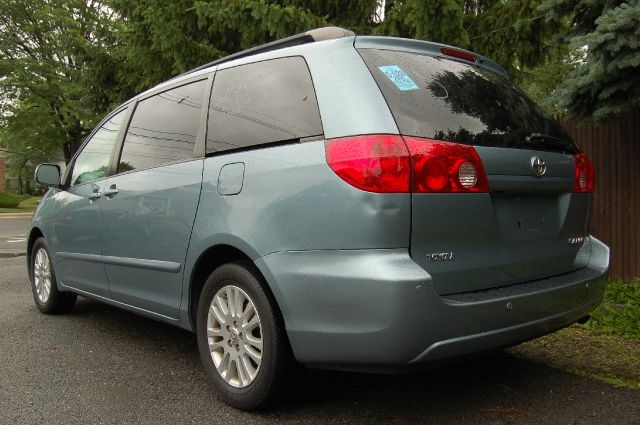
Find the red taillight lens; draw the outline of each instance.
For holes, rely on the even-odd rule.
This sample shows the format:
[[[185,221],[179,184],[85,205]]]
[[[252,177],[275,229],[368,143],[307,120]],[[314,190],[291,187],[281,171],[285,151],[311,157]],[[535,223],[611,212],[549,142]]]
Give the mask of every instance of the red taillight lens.
[[[408,192],[411,172],[410,167],[409,153],[401,136],[385,135],[367,135],[354,137],[328,140],[325,143],[325,148],[327,163],[336,174],[348,183],[362,190],[373,192]]]
[[[348,183],[360,189],[372,192],[450,192],[487,192],[489,188],[488,182],[482,162],[475,149],[470,146],[421,138],[390,135],[367,135],[354,137],[326,140],[325,147],[327,163],[336,174]]]
[[[488,192],[489,186],[482,162],[475,149],[471,146],[447,142],[411,137],[404,137],[412,159],[412,192]]]
[[[594,192],[595,188],[595,170],[593,165],[587,155],[581,153],[574,155],[575,170],[574,173],[574,192]]]
[[[454,49],[448,48],[441,48],[441,52],[445,55],[454,57],[462,59],[473,62],[476,62],[477,59],[475,55],[462,51]]]

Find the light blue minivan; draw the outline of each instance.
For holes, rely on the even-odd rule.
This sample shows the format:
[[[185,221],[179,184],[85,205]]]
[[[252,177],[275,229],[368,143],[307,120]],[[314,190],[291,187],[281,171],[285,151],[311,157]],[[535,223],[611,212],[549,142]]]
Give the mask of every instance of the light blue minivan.
[[[140,94],[114,110],[90,134],[61,177],[58,166],[43,163],[36,171],[36,180],[51,187],[35,213],[28,239],[28,262],[35,302],[42,313],[62,313],[72,308],[79,294],[196,332],[204,369],[224,401],[245,410],[268,406],[277,399],[294,364],[312,367],[383,372],[412,370],[443,360],[517,344],[585,319],[602,300],[610,250],[587,231],[595,177],[593,166],[558,123],[551,119],[509,81],[504,70],[489,59],[461,49],[428,42],[385,37],[359,36],[340,28],[321,28],[242,52],[195,69]]]

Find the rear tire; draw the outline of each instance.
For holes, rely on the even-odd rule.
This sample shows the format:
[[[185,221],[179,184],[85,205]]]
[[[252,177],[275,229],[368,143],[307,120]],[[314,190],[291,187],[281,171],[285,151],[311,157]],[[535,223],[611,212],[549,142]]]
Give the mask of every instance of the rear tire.
[[[204,368],[212,385],[224,401],[234,407],[246,410],[264,409],[276,403],[282,394],[289,368],[292,362],[289,346],[279,310],[262,277],[252,264],[246,260],[223,265],[213,271],[205,283],[199,300],[196,323],[198,348]]]
[[[73,308],[76,302],[77,295],[72,293],[64,292],[58,290],[56,277],[48,245],[44,237],[40,237],[35,242],[31,251],[30,266],[30,275],[32,291],[35,303],[39,310],[45,314],[59,314],[68,312]]]

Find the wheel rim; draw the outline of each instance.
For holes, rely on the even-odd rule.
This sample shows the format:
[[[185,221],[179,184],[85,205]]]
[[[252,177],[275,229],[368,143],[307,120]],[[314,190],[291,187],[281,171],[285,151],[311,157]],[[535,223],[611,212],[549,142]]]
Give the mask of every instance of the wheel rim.
[[[48,301],[51,291],[51,267],[48,255],[44,248],[40,248],[37,252],[34,262],[34,269],[33,271],[34,281],[37,297],[40,302],[44,304]]]
[[[251,384],[255,379],[259,371],[262,359],[263,347],[262,332],[260,318],[252,300],[242,289],[233,285],[229,285],[220,289],[214,296],[209,309],[207,323],[207,335],[209,350],[216,369],[225,382],[236,388],[242,388]]]

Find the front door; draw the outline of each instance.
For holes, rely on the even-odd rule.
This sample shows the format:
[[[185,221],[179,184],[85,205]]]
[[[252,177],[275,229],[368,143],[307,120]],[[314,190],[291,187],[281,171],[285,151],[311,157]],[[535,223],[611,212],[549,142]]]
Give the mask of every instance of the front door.
[[[102,193],[106,184],[106,177],[112,151],[126,111],[122,110],[107,119],[103,124],[91,137],[74,161],[69,189],[57,191],[53,198],[52,213],[48,222],[50,244],[54,257],[57,277],[63,285],[104,297],[109,297],[109,288],[105,268],[101,261],[100,205],[102,201]]]

